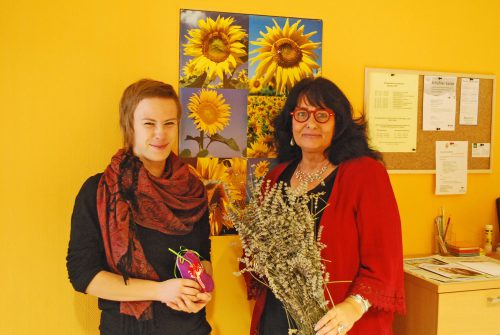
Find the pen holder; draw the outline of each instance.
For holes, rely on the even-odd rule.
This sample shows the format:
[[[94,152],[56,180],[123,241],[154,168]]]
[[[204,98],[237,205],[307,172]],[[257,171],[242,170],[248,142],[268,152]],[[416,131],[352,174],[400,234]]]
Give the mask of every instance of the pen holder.
[[[447,249],[446,244],[442,239],[442,237],[438,234],[436,234],[435,237],[437,249],[438,254],[445,256],[449,254],[448,250]]]
[[[450,235],[452,235],[451,228],[451,217],[448,217],[445,223],[444,208],[441,208],[441,214],[436,217],[434,221],[435,225],[434,235],[435,241],[435,250],[441,255],[448,255],[449,253],[446,242],[449,240]]]

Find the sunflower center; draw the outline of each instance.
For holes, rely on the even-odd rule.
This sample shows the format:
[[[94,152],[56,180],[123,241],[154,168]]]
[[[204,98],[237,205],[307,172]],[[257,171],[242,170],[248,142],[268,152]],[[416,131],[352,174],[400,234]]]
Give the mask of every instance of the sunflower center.
[[[218,120],[219,112],[219,111],[216,106],[211,103],[205,103],[207,102],[200,104],[198,111],[199,116],[202,121],[206,124],[211,125],[209,124],[214,124]]]
[[[272,48],[273,58],[278,65],[282,67],[292,67],[298,65],[302,58],[302,52],[300,48],[295,41],[288,38],[281,38],[273,44]]]
[[[230,43],[229,39],[227,35],[221,32],[211,32],[205,39],[203,43],[203,55],[212,61],[217,63],[225,61],[230,54]]]

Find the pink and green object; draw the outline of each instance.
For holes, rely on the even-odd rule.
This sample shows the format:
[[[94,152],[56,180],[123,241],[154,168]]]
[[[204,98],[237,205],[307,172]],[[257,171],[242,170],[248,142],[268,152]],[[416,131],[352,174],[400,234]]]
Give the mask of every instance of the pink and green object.
[[[203,266],[197,253],[194,251],[188,249],[184,249],[177,253],[171,249],[169,250],[177,255],[176,265],[180,273],[182,278],[195,280],[200,286],[202,292],[212,292],[214,288],[214,283],[212,278],[205,270]]]

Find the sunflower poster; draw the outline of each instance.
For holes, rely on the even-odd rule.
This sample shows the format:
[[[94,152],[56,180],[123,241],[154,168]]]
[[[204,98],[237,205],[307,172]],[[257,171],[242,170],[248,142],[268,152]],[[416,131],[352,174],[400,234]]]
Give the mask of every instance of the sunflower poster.
[[[216,235],[235,232],[227,217],[227,212],[244,206],[248,193],[249,174],[260,179],[276,164],[277,153],[274,141],[273,119],[280,113],[289,91],[297,82],[306,77],[315,77],[321,74],[322,20],[266,16],[182,9],[180,13],[180,52],[179,91],[183,110],[179,135],[179,150],[181,158],[190,163],[194,172],[202,179],[207,188],[209,199],[211,234]]]

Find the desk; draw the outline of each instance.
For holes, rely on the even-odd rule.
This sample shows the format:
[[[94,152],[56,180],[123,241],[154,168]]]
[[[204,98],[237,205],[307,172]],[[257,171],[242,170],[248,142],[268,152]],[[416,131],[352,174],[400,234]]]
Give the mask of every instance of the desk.
[[[405,285],[407,314],[403,316],[396,316],[394,324],[394,335],[403,335],[500,335],[500,278],[477,280],[462,282],[441,283],[434,280],[419,277],[405,270]]]

